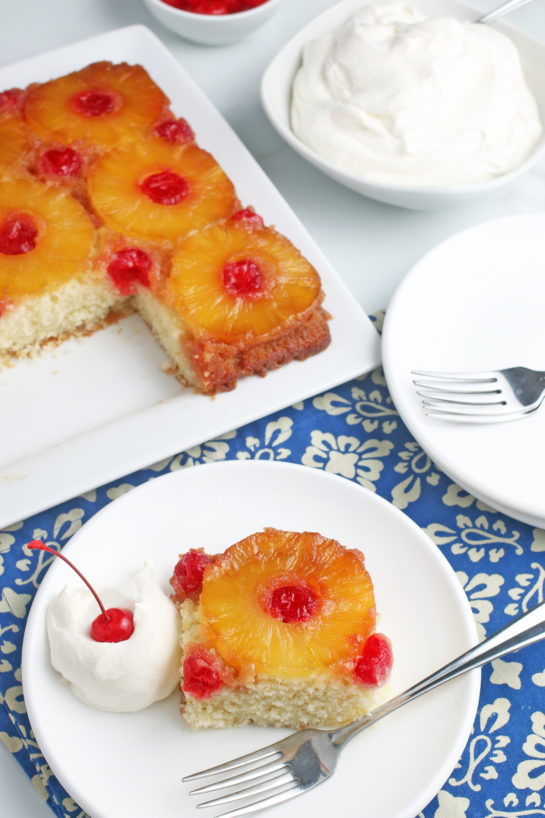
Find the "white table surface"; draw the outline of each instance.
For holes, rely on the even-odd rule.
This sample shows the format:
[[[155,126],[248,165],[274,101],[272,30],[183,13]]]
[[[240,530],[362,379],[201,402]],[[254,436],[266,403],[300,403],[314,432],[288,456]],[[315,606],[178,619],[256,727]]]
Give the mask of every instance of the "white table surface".
[[[282,142],[268,122],[260,105],[258,88],[262,72],[279,47],[309,19],[332,4],[332,0],[286,0],[275,18],[245,41],[229,46],[211,48],[189,44],[161,26],[137,0],[3,0],[0,30],[0,65],[8,64],[96,34],[135,23],[147,25],[182,63],[257,159],[368,313],[386,307],[399,281],[421,255],[442,239],[471,225],[510,214],[542,211],[545,203],[545,160],[515,185],[478,203],[438,212],[409,211],[375,203],[349,191],[319,173]],[[0,789],[3,814],[12,818],[50,818],[52,813],[9,753],[2,748],[0,752]],[[545,43],[545,2],[541,0],[510,14],[510,21]],[[482,0],[476,5],[484,11],[499,5],[500,0]]]

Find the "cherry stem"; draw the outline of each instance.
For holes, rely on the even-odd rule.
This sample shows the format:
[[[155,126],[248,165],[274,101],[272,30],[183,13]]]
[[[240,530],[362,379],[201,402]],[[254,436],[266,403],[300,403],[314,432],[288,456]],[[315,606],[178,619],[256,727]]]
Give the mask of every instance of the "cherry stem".
[[[87,586],[95,598],[99,606],[106,621],[110,621],[110,618],[99,597],[89,582],[73,563],[61,553],[46,545],[40,540],[33,540],[28,543],[28,547],[33,550],[40,550],[45,551],[63,560],[71,567]]]

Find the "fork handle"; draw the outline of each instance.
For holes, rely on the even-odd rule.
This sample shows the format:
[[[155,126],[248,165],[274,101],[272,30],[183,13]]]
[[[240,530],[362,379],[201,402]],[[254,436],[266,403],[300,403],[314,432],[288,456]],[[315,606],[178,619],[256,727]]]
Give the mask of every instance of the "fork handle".
[[[339,747],[343,746],[361,731],[386,715],[444,683],[458,676],[510,652],[523,648],[545,638],[545,600],[517,617],[495,633],[416,684],[377,708],[370,714],[350,724],[330,732],[333,742]],[[528,627],[524,627],[529,621],[538,620]]]
[[[487,24],[527,4],[530,0],[508,0],[508,1],[491,11],[483,15],[475,21],[478,23]]]

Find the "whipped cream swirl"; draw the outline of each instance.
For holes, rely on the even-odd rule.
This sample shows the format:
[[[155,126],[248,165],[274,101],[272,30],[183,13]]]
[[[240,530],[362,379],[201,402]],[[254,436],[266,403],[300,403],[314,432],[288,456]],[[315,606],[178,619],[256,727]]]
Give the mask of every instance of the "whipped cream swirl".
[[[153,566],[146,562],[141,570],[117,586],[100,591],[101,599],[106,608],[113,607],[127,608],[133,611],[135,630],[129,639],[118,643],[96,642],[90,636],[91,623],[100,612],[95,600],[86,588],[64,588],[48,607],[47,620],[51,664],[67,681],[75,694],[87,705],[102,710],[118,712],[128,712],[140,710],[168,696],[179,683],[181,657],[179,645],[178,614],[174,605],[158,584]]]

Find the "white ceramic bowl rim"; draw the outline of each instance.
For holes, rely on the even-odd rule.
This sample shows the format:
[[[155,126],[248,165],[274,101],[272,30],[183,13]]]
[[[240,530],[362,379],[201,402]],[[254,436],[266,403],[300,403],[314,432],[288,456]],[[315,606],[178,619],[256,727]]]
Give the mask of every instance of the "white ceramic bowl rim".
[[[203,14],[187,10],[180,9],[173,6],[160,0],[148,0],[148,2],[162,9],[166,10],[166,13],[171,13],[181,19],[186,18],[197,19],[201,21],[208,20],[219,20],[232,19],[244,17],[257,16],[263,7],[278,3],[280,0],[265,0],[253,8],[237,12],[231,12],[227,14],[216,15],[212,14]]]

